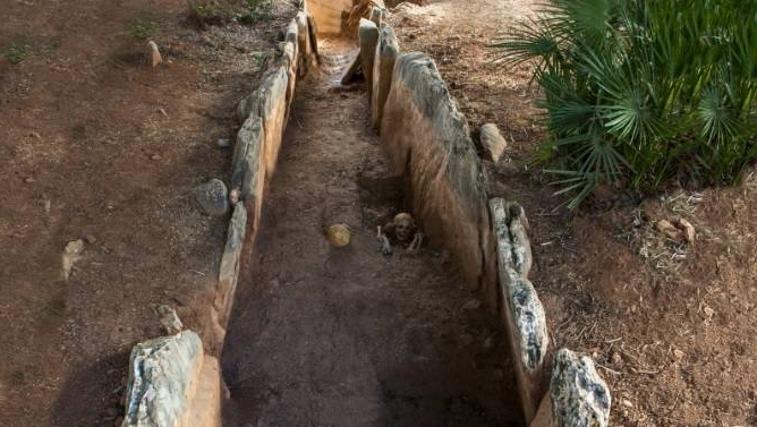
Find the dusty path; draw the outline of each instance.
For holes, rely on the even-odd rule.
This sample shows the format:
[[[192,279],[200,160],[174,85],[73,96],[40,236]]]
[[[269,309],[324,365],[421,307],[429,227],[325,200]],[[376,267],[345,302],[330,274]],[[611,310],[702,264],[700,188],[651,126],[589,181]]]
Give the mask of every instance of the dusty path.
[[[390,258],[382,257],[375,238],[375,225],[401,207],[401,192],[396,179],[388,178],[378,138],[369,130],[367,98],[362,91],[337,92],[334,73],[301,83],[274,177],[266,203],[249,276],[240,285],[223,359],[224,375],[232,396],[226,410],[226,425],[237,426],[496,425],[520,425],[506,348],[495,318],[488,316],[463,288],[445,255],[426,249],[414,256],[399,250]],[[343,249],[331,248],[322,234],[323,225],[339,222],[349,223],[353,231],[352,245]],[[339,55],[330,54],[326,63],[339,63]]]

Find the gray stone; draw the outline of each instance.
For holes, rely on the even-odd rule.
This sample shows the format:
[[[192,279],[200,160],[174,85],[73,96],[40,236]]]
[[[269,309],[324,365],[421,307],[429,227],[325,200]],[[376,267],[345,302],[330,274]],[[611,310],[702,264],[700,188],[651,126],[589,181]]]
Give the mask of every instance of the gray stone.
[[[235,207],[228,229],[226,242],[219,271],[219,278],[215,296],[214,306],[219,315],[219,323],[226,324],[232,306],[233,298],[236,290],[240,265],[240,258],[246,233],[247,225],[247,211],[243,204],[239,203]]]
[[[375,23],[369,20],[362,18],[359,25],[358,32],[361,62],[363,69],[363,74],[365,77],[368,84],[369,97],[372,91],[372,80],[375,53],[379,37],[379,30]]]
[[[501,134],[498,128],[495,124],[490,123],[483,125],[480,129],[480,139],[482,147],[486,154],[487,159],[494,162],[498,162],[507,146],[507,142]]]
[[[531,263],[531,251],[526,234],[525,215],[521,207],[514,203],[506,203],[503,199],[495,198],[489,204],[493,229],[496,240],[496,249],[498,260],[498,273],[501,292],[503,313],[514,358],[514,369],[526,421],[530,423],[534,419],[537,408],[542,398],[546,376],[544,368],[544,360],[549,343],[545,312],[534,287],[527,277]]]
[[[550,388],[550,394],[552,405],[552,427],[604,427],[609,425],[609,419],[611,403],[611,396],[607,385],[597,372],[593,360],[586,356],[580,356],[568,349],[561,349],[556,353]]]
[[[195,197],[201,208],[207,215],[214,216],[221,216],[226,214],[229,210],[228,190],[224,182],[218,179],[211,179],[210,181],[197,187],[195,193]]]
[[[167,337],[163,337],[137,344],[131,352],[126,399],[125,417],[123,427],[160,427],[184,425],[186,416],[190,408],[190,403],[199,380],[204,356],[202,344],[198,335],[190,331],[184,331],[179,334]]]
[[[217,141],[217,143],[218,147],[223,148],[227,148],[231,146],[231,143],[229,139],[227,138],[219,138]]]
[[[393,29],[387,25],[383,25],[381,29],[379,41],[376,50],[372,83],[373,87],[372,91],[374,95],[371,101],[371,106],[372,120],[374,128],[380,129],[381,121],[383,114],[384,106],[391,87],[393,69],[397,58],[400,52],[399,44]]]
[[[527,277],[531,264],[531,248],[519,215],[514,217],[513,213],[520,210],[507,203],[503,199],[495,198],[490,201],[490,208],[497,244],[498,262],[500,282],[504,289],[506,299],[519,342],[520,358],[524,367],[531,371],[541,368],[549,342],[544,309],[533,286]]]

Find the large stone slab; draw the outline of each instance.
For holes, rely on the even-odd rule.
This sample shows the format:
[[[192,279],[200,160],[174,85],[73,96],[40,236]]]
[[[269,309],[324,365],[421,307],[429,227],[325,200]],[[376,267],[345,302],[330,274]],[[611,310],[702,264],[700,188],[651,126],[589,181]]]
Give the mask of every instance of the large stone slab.
[[[374,63],[376,48],[379,37],[379,30],[375,23],[366,19],[361,19],[358,30],[358,37],[360,52],[360,59],[368,89],[369,97],[371,96],[372,88]]]
[[[294,89],[289,86],[291,68],[287,66],[274,66],[266,74],[258,89],[240,103],[239,112],[249,115],[238,133],[232,167],[231,192],[238,190],[241,194],[241,199],[247,204],[248,214],[257,216],[264,183],[271,178],[275,170],[288,112],[288,92]],[[254,203],[249,202],[254,199]]]
[[[551,403],[551,420],[550,427],[605,427],[609,425],[609,421],[611,402],[611,396],[607,385],[597,372],[592,359],[586,356],[581,356],[567,349],[561,349],[556,353],[553,369],[549,395]]]
[[[204,355],[202,343],[198,335],[190,331],[184,331],[176,335],[158,338],[138,344],[133,348],[130,359],[124,427],[181,427],[194,425],[189,417],[192,400],[198,387],[202,380],[201,375],[204,359]],[[220,406],[220,400],[216,405]]]
[[[422,53],[409,53],[400,56],[396,61],[381,123],[381,137],[395,173],[406,177],[408,204],[418,220],[421,228],[429,237],[431,243],[446,247],[457,261],[466,282],[474,289],[484,293],[490,304],[497,305],[494,249],[485,191],[485,176],[465,119],[458,109],[432,60]]]
[[[238,203],[235,207],[228,229],[227,238],[222,258],[219,273],[218,284],[215,297],[214,306],[217,311],[219,324],[222,326],[227,324],[233,301],[237,285],[240,266],[240,259],[247,229],[247,211],[243,203]]]
[[[371,108],[372,121],[374,128],[379,129],[384,108],[391,86],[393,69],[397,58],[400,52],[399,44],[393,29],[387,24],[382,25],[375,54],[373,72]]]
[[[494,232],[497,241],[498,273],[502,299],[501,310],[513,354],[515,372],[525,417],[528,423],[534,419],[538,406],[544,396],[544,361],[549,343],[545,312],[536,292],[528,277],[532,262],[531,248],[526,232],[526,219],[522,208],[518,204],[508,203],[504,199],[494,198],[489,204]]]

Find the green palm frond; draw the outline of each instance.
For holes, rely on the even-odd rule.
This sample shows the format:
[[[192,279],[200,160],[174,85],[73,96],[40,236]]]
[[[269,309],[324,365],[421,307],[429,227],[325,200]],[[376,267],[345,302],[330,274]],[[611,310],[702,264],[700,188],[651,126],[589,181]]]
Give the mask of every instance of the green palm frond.
[[[744,166],[757,160],[757,0],[551,0],[539,9],[539,16],[516,28],[512,36],[493,45],[503,50],[502,59],[513,62],[536,60],[534,78],[543,89],[546,122],[551,134],[541,156],[549,154],[562,166],[550,172],[558,175],[559,194],[575,194],[568,206],[575,207],[600,183],[622,179],[635,189],[653,191],[673,176],[694,176],[702,182],[727,183],[736,178]]]

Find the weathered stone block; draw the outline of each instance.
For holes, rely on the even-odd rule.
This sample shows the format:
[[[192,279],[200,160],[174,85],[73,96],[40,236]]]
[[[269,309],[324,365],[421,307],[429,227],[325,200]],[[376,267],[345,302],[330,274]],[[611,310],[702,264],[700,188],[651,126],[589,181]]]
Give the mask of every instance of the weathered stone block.
[[[219,323],[224,326],[227,323],[237,285],[240,266],[240,257],[245,239],[247,227],[247,211],[245,207],[242,203],[238,203],[235,207],[228,229],[227,238],[223,254],[221,260],[218,282],[218,286],[215,297],[214,306],[217,310]]]
[[[379,130],[385,103],[391,87],[392,75],[395,63],[400,51],[399,44],[393,29],[387,25],[383,25],[381,29],[379,40],[376,50],[374,62],[372,89],[373,97],[371,101],[372,122],[374,127]]]
[[[137,344],[131,352],[125,412],[124,427],[172,427],[189,426],[188,414],[191,400],[199,383],[204,355],[201,339],[194,332],[185,331],[173,336],[163,337]]]
[[[525,215],[519,205],[506,202],[502,199],[491,199],[489,204],[494,231],[497,241],[497,250],[499,277],[502,299],[502,314],[511,346],[514,359],[514,367],[524,413],[527,423],[532,421],[544,393],[544,359],[549,343],[544,309],[533,286],[527,277],[531,264],[531,250],[525,228]]]
[[[372,90],[372,81],[374,60],[379,37],[379,30],[375,23],[366,19],[361,19],[358,30],[358,36],[361,62],[363,69],[363,74],[365,77],[368,84],[368,92],[370,97]]]
[[[494,250],[487,208],[484,172],[469,133],[468,125],[449,93],[433,61],[425,55],[418,53],[409,53],[400,56],[396,61],[381,123],[382,142],[388,153],[394,172],[406,178],[409,204],[422,230],[430,237],[430,242],[443,245],[452,253],[461,269],[465,280],[471,287],[485,293],[491,304],[496,304],[496,273],[493,266]]]
[[[561,349],[556,353],[550,386],[551,412],[552,418],[551,427],[605,427],[609,425],[611,398],[608,386],[596,371],[593,360],[586,356],[580,356],[568,349]]]

